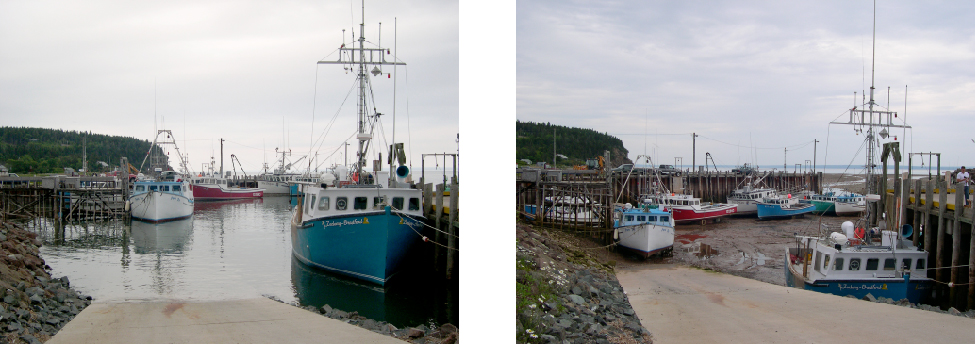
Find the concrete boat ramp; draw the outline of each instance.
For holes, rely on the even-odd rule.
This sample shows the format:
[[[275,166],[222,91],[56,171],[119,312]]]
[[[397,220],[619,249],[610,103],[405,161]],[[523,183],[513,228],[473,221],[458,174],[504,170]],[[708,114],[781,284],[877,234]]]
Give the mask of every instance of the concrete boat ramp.
[[[870,302],[781,286],[722,273],[666,264],[631,270],[617,270],[617,276],[641,322],[653,335],[654,343],[891,343],[914,342],[949,343],[975,343],[975,320],[967,318],[893,305]]]
[[[70,322],[54,337],[46,343],[52,344],[69,343],[107,344],[112,343],[403,343],[403,341],[374,332],[289,305],[263,298],[244,300],[191,303],[150,302],[142,303],[93,303]]]

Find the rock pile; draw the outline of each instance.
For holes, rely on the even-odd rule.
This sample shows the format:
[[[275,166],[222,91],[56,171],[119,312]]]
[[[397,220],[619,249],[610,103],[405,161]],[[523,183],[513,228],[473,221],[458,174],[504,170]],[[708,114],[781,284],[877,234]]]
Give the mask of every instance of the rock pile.
[[[965,312],[962,312],[951,306],[948,310],[943,310],[936,306],[918,303],[911,303],[907,298],[896,301],[894,299],[883,297],[875,297],[869,293],[861,299],[861,300],[872,302],[889,304],[935,312],[970,318],[975,318],[975,309],[969,310]],[[845,296],[851,298],[856,298],[855,296],[851,295]]]
[[[415,327],[400,329],[395,326],[384,321],[378,321],[361,316],[356,311],[348,312],[333,308],[327,304],[319,308],[314,306],[305,306],[300,308],[334,319],[339,320],[381,334],[393,337],[416,344],[453,344],[458,342],[458,327],[448,323],[433,328],[422,325]],[[273,301],[284,302],[274,297],[268,296]]]
[[[517,224],[517,340],[521,342],[544,343],[652,343],[651,335],[640,322],[610,266],[602,264],[583,250],[576,250],[559,238],[560,233],[537,230],[528,225]]]
[[[51,278],[48,267],[39,255],[39,247],[42,243],[35,234],[24,230],[12,223],[1,223],[0,228],[0,342],[9,343],[40,343],[46,341],[55,334],[68,322],[90,304],[91,297],[82,295],[71,289],[68,277]]]

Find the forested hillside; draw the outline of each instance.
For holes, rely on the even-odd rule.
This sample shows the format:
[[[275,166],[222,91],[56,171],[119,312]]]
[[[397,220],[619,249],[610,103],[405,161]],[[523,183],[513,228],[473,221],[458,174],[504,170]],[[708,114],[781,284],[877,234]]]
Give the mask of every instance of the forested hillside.
[[[0,127],[0,162],[9,168],[9,172],[21,174],[36,173],[62,173],[65,167],[81,170],[84,152],[83,141],[86,141],[89,170],[93,172],[110,171],[114,166],[118,166],[120,157],[126,156],[132,164],[137,166],[145,156],[151,144],[150,141],[126,137],[95,134],[89,132],[67,131],[59,129]],[[97,161],[102,161],[113,167],[104,167]]]
[[[554,153],[566,156],[568,159],[558,158],[558,166],[585,165],[585,161],[603,155],[609,149],[612,160],[609,167],[615,167],[624,163],[632,163],[627,157],[628,152],[620,139],[591,129],[567,127],[548,123],[537,123],[516,121],[516,159],[528,159],[534,162],[552,162]],[[554,143],[556,151],[552,152]]]

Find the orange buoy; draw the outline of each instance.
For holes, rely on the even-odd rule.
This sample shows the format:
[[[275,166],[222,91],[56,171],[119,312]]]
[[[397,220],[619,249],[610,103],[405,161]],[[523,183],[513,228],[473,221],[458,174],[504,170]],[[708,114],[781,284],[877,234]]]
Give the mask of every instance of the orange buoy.
[[[854,237],[858,239],[864,239],[865,237],[865,232],[864,228],[856,228],[854,232]]]

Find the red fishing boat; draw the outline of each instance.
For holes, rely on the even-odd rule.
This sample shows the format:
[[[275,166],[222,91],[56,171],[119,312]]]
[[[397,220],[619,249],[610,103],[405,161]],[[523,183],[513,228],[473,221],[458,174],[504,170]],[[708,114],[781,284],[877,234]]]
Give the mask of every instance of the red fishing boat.
[[[643,202],[646,203],[656,204],[666,209],[670,209],[673,214],[673,218],[676,223],[684,223],[693,221],[704,220],[722,217],[736,213],[738,208],[737,204],[709,203],[701,203],[700,198],[696,198],[689,195],[665,194],[657,193],[643,198]]]
[[[233,199],[262,198],[264,193],[264,189],[258,188],[246,188],[235,186],[230,186],[233,184],[226,179],[213,176],[198,176],[190,178],[190,185],[196,200],[218,200]]]

